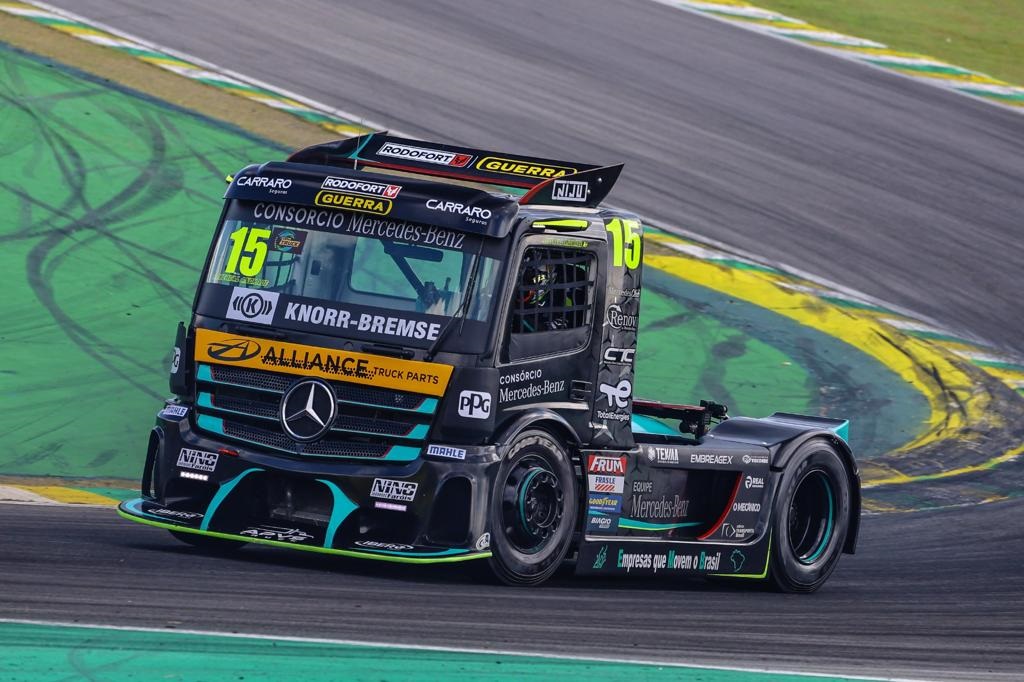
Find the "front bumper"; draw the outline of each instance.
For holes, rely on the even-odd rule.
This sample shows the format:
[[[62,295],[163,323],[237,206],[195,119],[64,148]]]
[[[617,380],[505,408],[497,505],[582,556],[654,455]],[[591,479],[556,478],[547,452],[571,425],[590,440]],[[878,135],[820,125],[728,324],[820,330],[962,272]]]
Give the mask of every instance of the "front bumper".
[[[181,406],[161,411],[151,435],[141,498],[122,502],[118,512],[127,519],[175,531],[348,556],[417,563],[462,561],[490,556],[486,506],[499,459],[495,447],[457,447],[465,452],[463,459],[453,459],[450,448],[439,457],[423,456],[408,462],[318,458],[272,454],[210,437],[191,426],[192,411]]]

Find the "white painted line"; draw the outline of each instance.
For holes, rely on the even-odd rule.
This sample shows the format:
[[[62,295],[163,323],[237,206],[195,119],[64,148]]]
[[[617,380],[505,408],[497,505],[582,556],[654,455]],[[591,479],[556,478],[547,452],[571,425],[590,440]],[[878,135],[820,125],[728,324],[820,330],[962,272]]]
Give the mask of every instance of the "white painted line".
[[[32,492],[17,487],[0,485],[0,502],[5,503],[57,505],[57,503],[50,499]]]
[[[382,648],[390,649],[473,654],[488,656],[534,657],[552,660],[629,664],[703,670],[714,670],[771,675],[785,675],[807,677],[842,677],[846,679],[874,682],[930,682],[926,680],[914,678],[872,677],[831,672],[809,672],[672,662],[646,659],[580,656],[465,647],[448,647],[375,641],[254,634],[187,629],[174,629],[134,626],[121,626],[24,619],[0,618],[0,623],[130,632],[140,632],[170,635],[191,635],[224,637],[265,641],[279,641],[299,643]]]

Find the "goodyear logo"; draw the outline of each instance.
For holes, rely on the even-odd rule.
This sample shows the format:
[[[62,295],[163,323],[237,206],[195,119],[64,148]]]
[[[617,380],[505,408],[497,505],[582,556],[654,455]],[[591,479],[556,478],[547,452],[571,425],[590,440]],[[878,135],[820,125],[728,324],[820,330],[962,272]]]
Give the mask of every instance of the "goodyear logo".
[[[321,191],[316,195],[314,203],[318,206],[381,215],[388,215],[392,208],[392,200],[382,198],[356,195],[331,191]]]
[[[570,167],[566,167],[544,164],[531,163],[513,159],[489,156],[481,159],[476,165],[476,169],[496,173],[537,178],[551,178],[576,173],[577,169]]]
[[[197,362],[209,362],[303,376],[314,376],[436,396],[443,396],[453,370],[452,366],[438,363],[409,360],[278,341],[241,337],[198,327],[195,337],[195,358]]]

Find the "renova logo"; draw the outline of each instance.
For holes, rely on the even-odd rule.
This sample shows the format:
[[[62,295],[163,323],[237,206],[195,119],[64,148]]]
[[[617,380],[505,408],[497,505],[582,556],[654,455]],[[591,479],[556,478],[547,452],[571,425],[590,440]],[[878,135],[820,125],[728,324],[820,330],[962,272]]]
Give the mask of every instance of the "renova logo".
[[[632,315],[624,313],[618,304],[613,304],[607,308],[607,319],[608,323],[612,328],[623,331],[636,331],[637,327],[637,315],[633,314]]]
[[[247,360],[257,356],[262,350],[259,343],[250,339],[238,338],[210,342],[207,347],[207,352],[210,357],[223,362],[238,362]]]

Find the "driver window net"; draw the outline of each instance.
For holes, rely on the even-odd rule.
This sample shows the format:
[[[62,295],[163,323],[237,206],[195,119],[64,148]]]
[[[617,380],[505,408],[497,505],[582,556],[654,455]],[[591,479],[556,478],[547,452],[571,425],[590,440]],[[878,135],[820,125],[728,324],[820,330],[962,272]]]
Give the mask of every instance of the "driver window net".
[[[584,251],[552,248],[530,247],[525,251],[520,269],[511,318],[511,333],[515,334],[574,329],[590,324],[593,295],[593,254]]]

